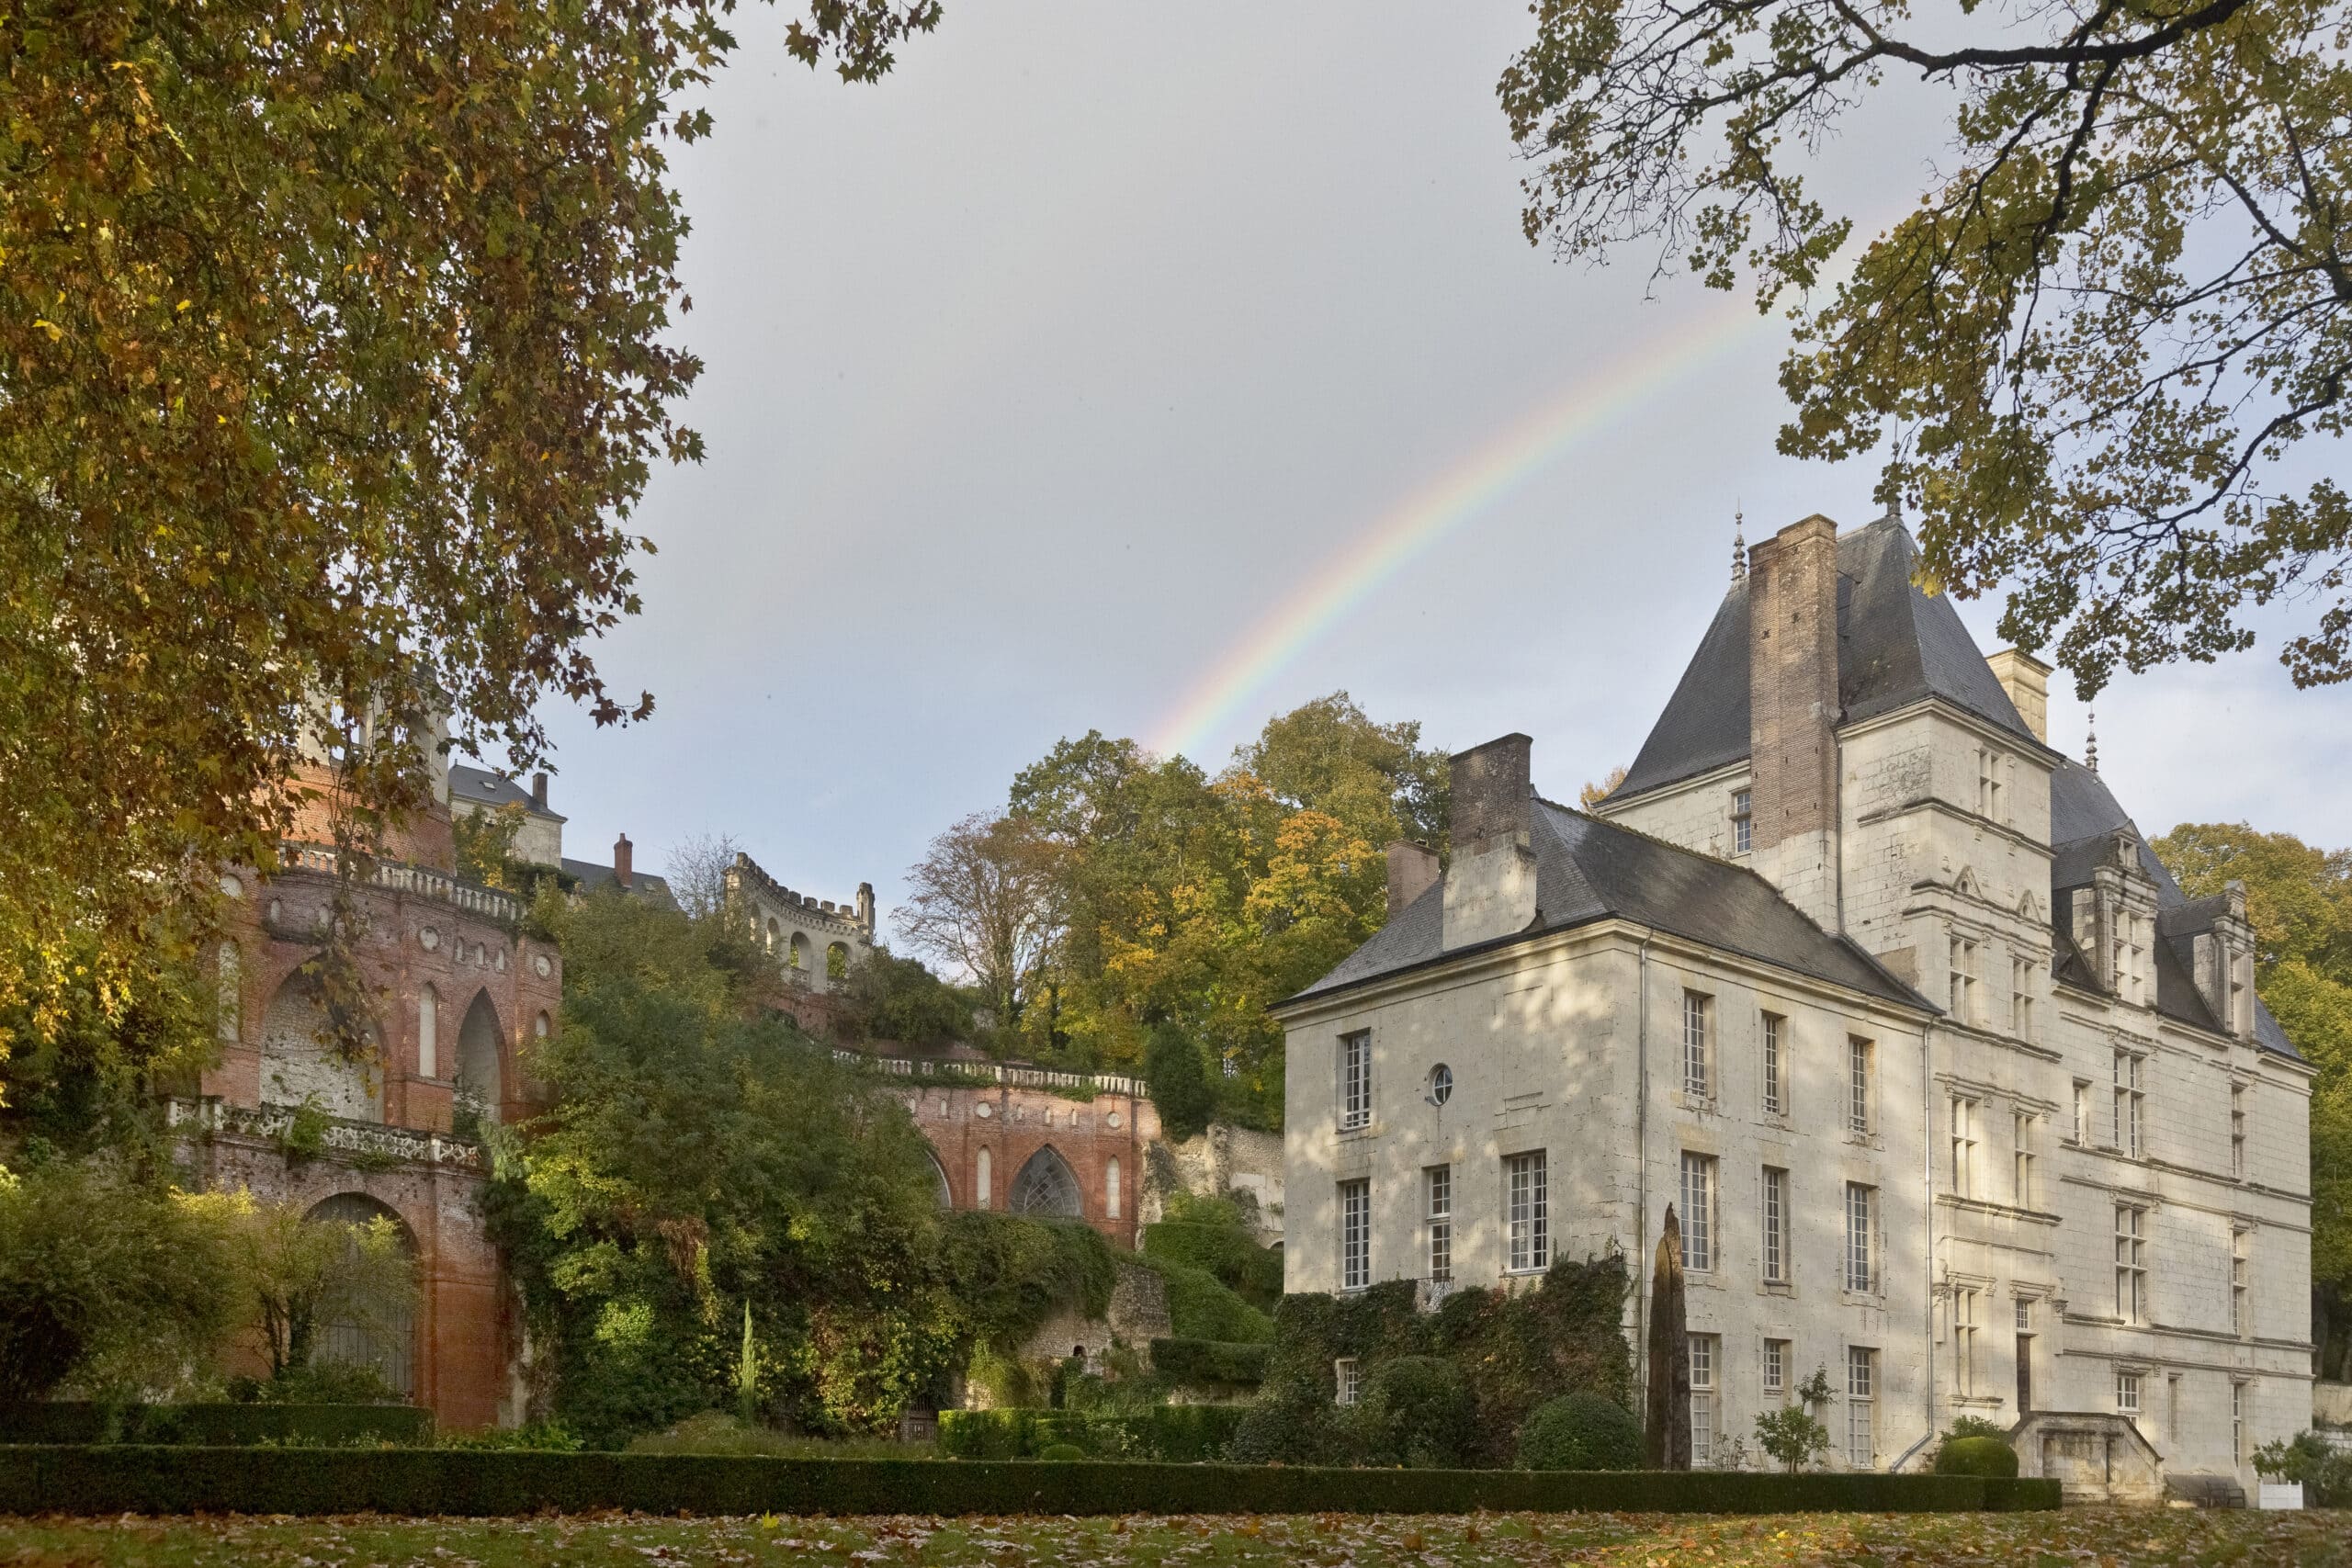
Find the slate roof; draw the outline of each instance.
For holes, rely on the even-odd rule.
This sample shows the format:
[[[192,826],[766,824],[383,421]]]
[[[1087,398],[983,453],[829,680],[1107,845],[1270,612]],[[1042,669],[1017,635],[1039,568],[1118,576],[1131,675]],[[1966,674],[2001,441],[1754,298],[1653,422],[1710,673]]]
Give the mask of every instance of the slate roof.
[[[1925,593],[1911,582],[1917,547],[1898,518],[1888,516],[1838,538],[1839,694],[1843,722],[1858,721],[1934,695],[2013,733],[2026,745],[2046,750],[2025,725],[1947,597]],[[1614,795],[1619,799],[1687,779],[1745,758],[1749,752],[1749,591],[1745,579],[1728,592],[1671,697]]]
[[[576,880],[580,892],[593,893],[616,882],[613,866],[564,857],[561,862],[561,871]],[[647,901],[673,908],[676,907],[676,898],[663,877],[633,869],[628,890],[635,896]]]
[[[2086,990],[2100,989],[2064,927],[2065,890],[2087,885],[2109,833],[2128,830],[2137,842],[2140,865],[2156,885],[2158,909],[2155,957],[2158,1013],[2192,1026],[2225,1033],[2194,983],[2193,941],[2227,906],[2223,897],[2189,900],[2097,773],[2070,760],[2060,759],[2051,784],[2052,922],[2059,928],[2064,954],[2075,956],[2073,964],[2061,964],[2054,976]],[[2302,1059],[2259,997],[2255,1003],[2256,1043],[2262,1048],[2292,1060]]]
[[[461,798],[495,807],[517,803],[535,814],[560,821],[566,820],[561,815],[535,805],[530,791],[514,781],[492,771],[454,761],[449,768],[449,787],[452,800]]]
[[[1479,952],[1610,918],[1620,918],[1912,1009],[1938,1010],[1847,940],[1826,932],[1785,900],[1768,881],[1743,868],[1540,798],[1533,800],[1530,835],[1537,863],[1537,918],[1526,931],[1477,946]],[[1342,963],[1292,1000],[1322,997],[1475,949],[1442,952],[1442,881],[1435,884]]]

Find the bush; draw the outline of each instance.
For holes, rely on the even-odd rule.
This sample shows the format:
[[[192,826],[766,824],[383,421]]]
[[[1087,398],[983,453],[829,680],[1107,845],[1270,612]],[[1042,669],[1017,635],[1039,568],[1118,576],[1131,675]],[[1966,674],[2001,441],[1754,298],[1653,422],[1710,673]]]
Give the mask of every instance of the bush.
[[[1349,1420],[1359,1462],[1453,1470],[1463,1466],[1476,1443],[1476,1408],[1466,1382],[1454,1363],[1435,1357],[1408,1356],[1384,1362],[1372,1373]]]
[[[2315,1507],[2352,1507],[2352,1451],[2335,1448],[2322,1435],[2308,1429],[2289,1441],[2262,1444],[2252,1456],[2256,1473],[2282,1482],[2300,1482],[2305,1486],[2305,1505]]]
[[[1047,1446],[1036,1456],[1041,1461],[1050,1462],[1066,1462],[1082,1461],[1087,1457],[1085,1451],[1075,1445],[1068,1443],[1057,1443]]]
[[[1048,1447],[1068,1443],[1090,1457],[1185,1463],[1223,1459],[1244,1411],[1239,1406],[1164,1405],[1129,1414],[1023,1409],[941,1412],[939,1449],[944,1455],[968,1460],[1009,1460],[1042,1457]]]
[[[1547,1401],[1532,1412],[1518,1434],[1518,1464],[1522,1470],[1624,1471],[1637,1469],[1640,1461],[1640,1427],[1634,1417],[1621,1405],[1592,1393],[1581,1391]]]
[[[1949,1437],[1939,1450],[1933,1472],[1939,1474],[2007,1478],[2015,1478],[2019,1471],[2017,1454],[2004,1439],[1991,1436]]]
[[[1147,1258],[1146,1262],[1165,1280],[1171,1325],[1178,1337],[1243,1343],[1265,1343],[1274,1338],[1273,1322],[1212,1275],[1196,1268]]]
[[[0,1444],[121,1444],[219,1447],[268,1443],[324,1447],[345,1445],[412,1444],[433,1441],[434,1425],[430,1411],[407,1405],[264,1404],[116,1404],[73,1402],[0,1405]]]
[[[1240,1343],[1189,1338],[1160,1338],[1151,1341],[1151,1362],[1154,1374],[1174,1386],[1190,1388],[1255,1387],[1263,1382],[1271,1347],[1262,1343]]]
[[[1831,1440],[1826,1426],[1802,1404],[1783,1406],[1758,1416],[1754,1423],[1759,1444],[1768,1456],[1781,1463],[1790,1473],[1797,1472],[1827,1452]]]
[[[907,1460],[721,1458],[713,1456],[380,1450],[183,1450],[54,1447],[17,1449],[0,1468],[0,1515],[244,1513],[501,1516],[615,1509],[660,1514],[943,1515],[1185,1513],[1445,1513],[1582,1510],[1759,1513],[1799,1511],[1912,1512],[2058,1507],[2057,1482],[1942,1475],[1404,1471],[1385,1473],[1372,1486],[1361,1471],[1217,1465],[978,1463]]]

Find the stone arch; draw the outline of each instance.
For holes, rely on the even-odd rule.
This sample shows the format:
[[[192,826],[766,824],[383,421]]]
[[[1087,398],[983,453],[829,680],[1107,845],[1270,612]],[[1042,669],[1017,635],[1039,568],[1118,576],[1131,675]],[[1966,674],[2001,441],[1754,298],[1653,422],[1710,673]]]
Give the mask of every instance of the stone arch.
[[[503,1031],[487,987],[478,990],[465,1015],[458,1035],[454,1076],[460,1102],[470,1104],[483,1120],[494,1122],[499,1121],[503,1093]]]
[[[826,976],[831,980],[845,980],[848,976],[850,953],[846,944],[836,941],[829,944],[826,950]]]
[[[795,931],[790,937],[788,967],[795,971],[807,972],[813,966],[813,947],[806,934]]]
[[[1069,1165],[1050,1145],[1039,1148],[1023,1165],[1008,1189],[1006,1207],[1008,1213],[1048,1217],[1084,1218],[1082,1190]]]
[[[315,1325],[311,1362],[364,1367],[376,1371],[393,1390],[405,1396],[413,1396],[416,1353],[416,1329],[413,1300],[380,1298],[346,1303]],[[364,1225],[384,1217],[391,1220],[413,1268],[419,1250],[413,1231],[394,1209],[368,1194],[348,1191],[333,1194],[311,1207],[305,1221]]]
[[[943,1210],[953,1208],[952,1191],[944,1167],[935,1150],[927,1150],[934,1179],[934,1195],[937,1207]]]
[[[382,1122],[380,1032],[368,1026],[372,1059],[356,1059],[330,1042],[329,1021],[313,982],[298,971],[282,983],[264,1013],[260,1098],[265,1104],[300,1105],[310,1101],[330,1115],[356,1121]]]
[[[776,950],[782,936],[780,923],[773,917],[769,917],[766,921],[764,939],[765,947],[769,951]]]

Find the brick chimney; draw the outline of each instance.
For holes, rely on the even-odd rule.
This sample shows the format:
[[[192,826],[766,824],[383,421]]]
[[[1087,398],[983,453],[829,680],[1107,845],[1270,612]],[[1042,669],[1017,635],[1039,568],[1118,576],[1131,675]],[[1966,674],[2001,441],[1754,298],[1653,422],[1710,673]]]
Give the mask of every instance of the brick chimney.
[[[616,883],[625,890],[632,885],[632,844],[624,832],[616,840],[614,849],[614,869]]]
[[[1529,841],[1533,800],[1531,768],[1532,739],[1513,732],[1452,758],[1453,861],[1444,876],[1442,948],[1448,951],[1524,931],[1536,916],[1536,863]]]
[[[2047,743],[2048,678],[2052,667],[2020,649],[2003,649],[1988,656],[1987,662],[2028,728],[2037,739]]]
[[[548,809],[549,777],[544,771],[535,773],[532,778],[531,792],[532,806],[542,813]]]
[[[1785,528],[1750,551],[1750,633],[1752,866],[1777,885],[1784,896],[1828,931],[1840,930],[1838,852],[1838,755],[1835,727],[1839,716],[1837,526],[1817,513]]]
[[[1441,874],[1438,856],[1422,842],[1399,840],[1390,843],[1386,850],[1387,886],[1387,914],[1392,919],[1438,881]]]

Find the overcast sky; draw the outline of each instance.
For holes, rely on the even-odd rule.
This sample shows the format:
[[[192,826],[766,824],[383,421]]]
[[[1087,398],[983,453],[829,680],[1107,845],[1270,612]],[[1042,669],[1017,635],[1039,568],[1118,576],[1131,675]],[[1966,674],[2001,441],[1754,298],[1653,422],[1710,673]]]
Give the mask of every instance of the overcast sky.
[[[694,226],[682,265],[694,307],[681,332],[708,366],[689,409],[708,460],[656,477],[639,520],[661,551],[640,570],[645,613],[598,651],[615,688],[657,694],[650,725],[598,734],[571,712],[554,713],[569,852],[600,861],[623,829],[650,869],[690,835],[729,832],[789,886],[837,899],[871,879],[888,908],[929,836],[961,814],[999,805],[1016,769],[1089,728],[1175,748],[1214,770],[1269,715],[1335,688],[1453,750],[1517,728],[1533,735],[1538,785],[1558,798],[1632,758],[1725,589],[1735,507],[1752,539],[1815,511],[1851,527],[1874,516],[1870,467],[1801,465],[1776,456],[1778,326],[1681,278],[1651,286],[1645,254],[1600,272],[1558,265],[1521,238],[1515,162],[1492,85],[1532,24],[1515,2],[1249,4],[952,3],[879,85],[850,88],[786,60],[776,10],[738,11],[741,49],[711,93],[718,133],[676,164]],[[2295,693],[2268,647],[2222,664],[2125,678],[2098,704],[2101,770],[2145,829],[2222,818],[2345,843],[2352,692]],[[1932,118],[1917,104],[1855,127],[1822,176],[1871,217],[1896,215],[1918,191]],[[2059,678],[2052,742],[2079,755],[2085,716]],[[1961,606],[1987,649],[1997,606]]]

